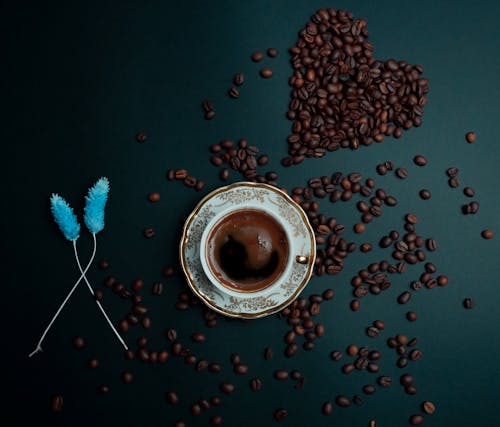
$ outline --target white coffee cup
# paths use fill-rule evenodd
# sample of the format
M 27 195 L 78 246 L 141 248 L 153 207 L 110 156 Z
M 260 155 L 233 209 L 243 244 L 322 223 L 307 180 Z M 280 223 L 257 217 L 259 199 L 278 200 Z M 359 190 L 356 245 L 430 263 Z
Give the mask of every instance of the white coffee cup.
M 202 234 L 200 244 L 200 259 L 204 272 L 214 287 L 226 294 L 234 296 L 240 296 L 244 293 L 257 297 L 269 292 L 275 287 L 279 287 L 289 275 L 294 263 L 298 262 L 305 265 L 308 261 L 308 258 L 295 253 L 294 240 L 288 223 L 284 221 L 274 212 L 263 204 L 255 203 L 245 203 L 244 207 L 235 205 L 219 213 L 213 218 L 208 223 Z M 288 245 L 288 252 L 287 261 L 284 269 L 274 281 L 262 289 L 254 291 L 239 291 L 223 284 L 212 270 L 208 258 L 208 240 L 214 229 L 226 216 L 237 211 L 245 211 L 248 210 L 260 211 L 268 215 L 278 223 L 285 232 Z

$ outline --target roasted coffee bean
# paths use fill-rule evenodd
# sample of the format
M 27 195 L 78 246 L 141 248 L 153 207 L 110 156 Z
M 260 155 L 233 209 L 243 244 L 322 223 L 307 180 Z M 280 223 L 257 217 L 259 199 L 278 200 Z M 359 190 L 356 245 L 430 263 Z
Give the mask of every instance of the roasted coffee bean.
M 469 143 L 474 143 L 476 140 L 476 134 L 473 132 L 467 132 L 465 136 L 466 141 Z
M 263 78 L 267 79 L 273 76 L 273 71 L 269 68 L 266 67 L 260 70 L 260 76 Z
M 384 330 L 386 326 L 384 321 L 380 320 L 376 320 L 373 322 L 373 326 L 380 330 Z
M 446 170 L 447 177 L 453 178 L 457 176 L 459 172 L 459 169 L 455 167 L 451 167 Z
M 186 427 L 186 424 L 182 421 L 177 421 L 174 426 L 175 427 Z
M 62 411 L 64 402 L 63 397 L 61 394 L 57 394 L 57 395 L 52 396 L 51 401 L 51 408 L 52 412 L 60 412 Z
M 342 372 L 345 374 L 349 374 L 353 372 L 356 369 L 354 365 L 355 364 L 349 363 L 342 365 Z
M 408 172 L 405 168 L 399 167 L 401 168 L 397 168 L 395 172 L 396 176 L 401 179 L 404 179 L 408 177 Z
M 230 394 L 235 391 L 235 386 L 231 383 L 225 381 L 220 383 L 219 387 L 222 392 L 226 394 Z
M 87 362 L 87 366 L 91 369 L 95 369 L 99 367 L 99 363 L 98 359 L 94 358 L 92 359 L 91 359 Z
M 372 245 L 369 243 L 364 243 L 360 245 L 360 251 L 364 253 L 369 252 L 372 250 Z
M 472 309 L 474 306 L 474 302 L 472 298 L 466 298 L 463 300 L 463 304 L 464 308 L 468 309 Z
M 377 164 L 376 170 L 379 175 L 385 175 L 387 172 L 387 166 L 386 168 L 385 164 L 379 164 L 378 166 Z
M 422 155 L 416 155 L 413 160 L 416 165 L 419 166 L 425 166 L 427 163 L 427 159 Z
M 145 238 L 151 238 L 155 236 L 155 232 L 153 228 L 149 227 L 143 230 L 143 234 Z
M 448 281 L 448 277 L 444 275 L 441 275 L 437 277 L 437 284 L 442 287 L 447 285 L 449 280 Z
M 423 189 L 419 191 L 419 195 L 421 199 L 426 200 L 430 199 L 432 196 L 430 191 L 426 189 Z
M 155 282 L 152 287 L 152 291 L 153 295 L 157 295 L 158 296 L 162 294 L 163 292 L 163 283 L 159 282 Z
M 144 143 L 147 139 L 147 134 L 144 132 L 138 132 L 135 137 L 136 141 L 140 143 Z
M 251 56 L 251 60 L 254 62 L 258 62 L 262 60 L 264 55 L 263 54 L 261 51 L 255 51 Z
M 262 386 L 262 381 L 258 378 L 252 378 L 249 383 L 250 387 L 252 391 L 257 391 L 261 390 Z
M 191 413 L 193 416 L 197 416 L 201 415 L 202 410 L 199 404 L 193 404 L 190 409 Z
M 333 410 L 333 404 L 330 402 L 324 402 L 322 406 L 322 411 L 323 415 L 328 416 L 329 416 L 332 414 Z
M 457 177 L 453 177 L 448 180 L 448 184 L 451 188 L 455 188 L 459 187 L 460 183 Z
M 239 90 L 235 87 L 231 87 L 228 92 L 228 94 L 231 98 L 235 99 L 239 98 L 240 94 Z
M 288 371 L 284 370 L 276 370 L 274 373 L 274 375 L 275 379 L 280 380 L 284 380 L 288 379 L 289 374 Z
M 177 338 L 177 331 L 174 329 L 169 329 L 166 334 L 168 340 L 171 341 L 171 342 L 176 340 Z
M 475 192 L 473 188 L 469 187 L 465 187 L 463 190 L 464 195 L 468 197 L 473 197 L 475 194 Z
M 412 375 L 410 374 L 402 374 L 400 378 L 400 384 L 404 386 L 408 386 L 412 384 L 414 380 Z
M 197 362 L 196 367 L 196 371 L 198 372 L 202 372 L 207 370 L 209 364 L 207 360 L 201 360 Z
M 411 294 L 409 291 L 405 291 L 399 295 L 397 299 L 397 302 L 400 304 L 405 304 L 410 300 L 412 295 Z
M 433 239 L 427 239 L 426 242 L 426 246 L 429 251 L 435 251 L 437 247 L 437 242 Z
M 298 346 L 296 343 L 292 343 L 292 344 L 287 345 L 284 352 L 286 357 L 290 357 L 294 356 L 297 352 L 298 350 Z
M 341 407 L 345 408 L 350 406 L 351 404 L 351 400 L 346 396 L 341 395 L 337 395 L 335 401 L 338 406 Z
M 358 395 L 354 395 L 352 401 L 356 406 L 362 406 L 364 403 L 364 401 L 362 397 Z
M 353 311 L 359 311 L 360 307 L 360 301 L 356 299 L 355 299 L 350 302 L 350 309 Z
M 222 181 L 227 181 L 229 179 L 230 173 L 229 169 L 225 168 L 220 171 L 219 176 Z
M 411 311 L 410 311 L 406 313 L 406 316 L 407 320 L 413 322 L 417 320 L 417 314 L 415 312 Z
M 210 404 L 213 406 L 218 406 L 220 405 L 222 400 L 221 399 L 219 396 L 215 395 L 210 398 Z
M 381 376 L 377 378 L 377 382 L 381 387 L 386 388 L 391 386 L 392 382 L 392 381 L 391 377 L 387 376 Z
M 220 365 L 217 363 L 210 363 L 208 367 L 208 370 L 213 373 L 220 373 L 222 369 Z
M 267 346 L 264 350 L 264 359 L 267 360 L 271 360 L 273 356 L 273 352 L 272 348 L 268 347 Z
M 366 395 L 371 395 L 375 393 L 376 392 L 376 388 L 374 385 L 368 384 L 366 386 L 365 384 L 362 388 L 363 393 L 368 394 Z
M 76 349 L 80 349 L 84 348 L 85 344 L 84 339 L 81 337 L 75 337 L 72 342 L 73 347 Z
M 165 398 L 168 404 L 169 403 L 170 405 L 174 405 L 178 404 L 179 400 L 178 396 L 176 392 L 170 391 L 165 394 Z
M 158 353 L 158 362 L 163 363 L 164 363 L 168 360 L 169 356 L 169 353 L 165 350 L 163 350 Z
M 130 384 L 133 380 L 133 374 L 127 371 L 123 371 L 125 372 L 122 372 L 121 377 L 122 382 L 126 384 Z
M 423 412 L 430 415 L 434 413 L 435 411 L 435 406 L 432 402 L 428 401 L 424 401 L 421 405 Z
M 342 357 L 342 352 L 335 350 L 336 351 L 332 351 L 330 355 L 331 359 L 335 361 L 339 361 Z
M 494 235 L 493 231 L 489 229 L 486 229 L 481 232 L 481 235 L 483 238 L 488 240 L 493 238 L 494 236 Z
M 379 329 L 373 326 L 366 328 L 366 335 L 373 338 L 378 337 L 380 331 L 379 330 Z
M 268 48 L 266 52 L 269 57 L 274 58 L 278 56 L 278 50 L 275 48 Z
M 360 234 L 358 233 L 363 233 L 365 230 L 365 225 L 361 223 L 358 223 L 354 225 L 354 232 Z
M 233 371 L 237 374 L 241 375 L 245 375 L 247 374 L 249 369 L 247 365 L 241 363 L 239 364 L 234 365 Z
M 234 75 L 233 79 L 233 83 L 238 86 L 241 86 L 244 82 L 244 77 L 243 73 L 238 73 Z
M 151 203 L 155 203 L 159 201 L 160 199 L 160 193 L 158 192 L 150 192 L 148 195 L 148 199 Z
M 206 337 L 202 333 L 198 332 L 196 332 L 191 335 L 192 342 L 200 343 L 206 341 Z
M 422 356 L 422 352 L 421 351 L 417 349 L 413 349 L 409 354 L 409 359 L 413 361 L 420 360 Z
M 282 421 L 287 418 L 288 414 L 288 411 L 285 409 L 277 409 L 274 413 L 274 417 L 276 421 Z
M 424 421 L 424 417 L 422 415 L 414 414 L 416 415 L 412 415 L 409 417 L 409 421 L 410 425 L 419 425 L 423 424 Z
M 210 417 L 210 426 L 215 427 L 221 426 L 223 423 L 223 417 L 219 415 L 214 415 Z
M 347 347 L 346 352 L 349 356 L 354 356 L 358 354 L 358 350 L 359 350 L 357 346 L 353 344 L 352 344 Z

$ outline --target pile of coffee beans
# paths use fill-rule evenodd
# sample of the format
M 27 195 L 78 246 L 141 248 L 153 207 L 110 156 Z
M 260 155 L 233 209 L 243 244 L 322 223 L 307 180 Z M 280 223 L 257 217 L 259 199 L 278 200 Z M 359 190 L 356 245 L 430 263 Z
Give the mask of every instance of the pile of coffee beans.
M 301 163 L 306 157 L 323 157 L 327 151 L 334 151 L 343 148 L 357 149 L 361 146 L 381 142 L 387 135 L 399 139 L 405 130 L 421 125 L 428 87 L 428 79 L 421 77 L 424 69 L 419 65 L 412 65 L 405 61 L 388 60 L 383 62 L 374 58 L 372 45 L 368 40 L 367 20 L 355 19 L 351 12 L 329 8 L 318 10 L 299 33 L 299 40 L 290 49 L 293 74 L 289 80 L 292 91 L 287 117 L 292 121 L 292 134 L 288 137 L 289 155 L 281 160 L 284 166 Z

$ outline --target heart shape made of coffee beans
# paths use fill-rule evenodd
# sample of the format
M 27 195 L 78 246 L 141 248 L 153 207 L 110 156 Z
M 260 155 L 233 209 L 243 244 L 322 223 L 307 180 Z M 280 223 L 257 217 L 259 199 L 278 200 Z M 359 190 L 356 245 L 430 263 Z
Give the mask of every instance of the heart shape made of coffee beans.
M 387 60 L 376 60 L 373 55 L 373 47 L 368 40 L 367 21 L 363 19 L 355 19 L 349 11 L 330 9 L 319 9 L 299 33 L 299 39 L 290 49 L 293 73 L 289 80 L 292 90 L 287 118 L 293 121 L 291 134 L 288 138 L 288 156 L 281 160 L 284 166 L 301 163 L 307 157 L 323 157 L 327 151 L 335 151 L 341 148 L 357 149 L 362 145 L 368 146 L 374 142 L 381 143 L 385 136 L 401 137 L 404 130 L 420 126 L 422 122 L 423 110 L 427 100 L 428 80 L 422 76 L 423 68 L 419 65 L 412 65 L 405 61 Z

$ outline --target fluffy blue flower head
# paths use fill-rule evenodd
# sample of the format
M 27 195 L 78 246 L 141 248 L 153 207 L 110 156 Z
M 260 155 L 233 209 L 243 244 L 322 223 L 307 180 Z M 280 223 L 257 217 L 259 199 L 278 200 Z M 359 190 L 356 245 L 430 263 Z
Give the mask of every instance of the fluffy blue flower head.
M 109 191 L 109 182 L 107 178 L 103 177 L 98 180 L 94 186 L 90 188 L 88 194 L 85 198 L 86 202 L 84 210 L 84 220 L 85 224 L 91 233 L 96 234 L 104 228 L 104 213 Z
M 74 213 L 73 210 L 65 200 L 57 194 L 52 194 L 50 201 L 51 205 L 51 211 L 55 221 L 59 227 L 65 238 L 71 241 L 78 239 L 80 230 L 80 226 Z

